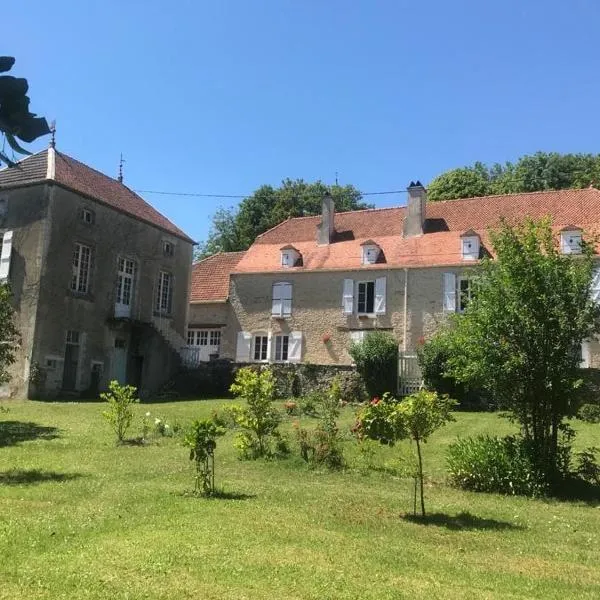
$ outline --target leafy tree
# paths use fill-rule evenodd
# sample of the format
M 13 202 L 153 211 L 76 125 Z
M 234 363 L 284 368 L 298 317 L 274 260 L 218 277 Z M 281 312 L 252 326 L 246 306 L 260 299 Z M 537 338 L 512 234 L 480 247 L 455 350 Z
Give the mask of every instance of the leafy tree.
M 449 199 L 483 196 L 489 193 L 490 186 L 488 169 L 483 164 L 478 162 L 472 167 L 467 167 L 454 169 L 442 174 L 431 181 L 428 187 L 428 200 L 449 200 Z
M 600 154 L 566 154 L 539 152 L 521 157 L 515 163 L 495 164 L 490 167 L 479 162 L 470 167 L 454 169 L 441 174 L 431 181 L 428 188 L 428 199 L 433 201 L 489 195 L 577 188 L 583 188 L 600 183 Z
M 591 299 L 592 276 L 594 265 L 592 244 L 584 244 L 581 256 L 561 255 L 548 221 L 534 222 L 529 220 L 515 227 L 504 224 L 490 236 L 497 259 L 484 261 L 475 284 L 474 294 L 464 314 L 456 316 L 450 333 L 452 350 L 448 363 L 448 374 L 460 381 L 488 391 L 499 406 L 508 410 L 510 415 L 520 424 L 525 441 L 530 445 L 539 470 L 550 483 L 557 480 L 562 462 L 559 446 L 560 433 L 564 430 L 564 419 L 575 414 L 579 396 L 577 389 L 582 381 L 579 367 L 581 342 L 600 332 L 600 306 Z
M 32 154 L 20 146 L 17 138 L 25 142 L 30 142 L 50 132 L 46 119 L 38 117 L 29 111 L 30 98 L 27 96 L 28 86 L 27 79 L 4 75 L 0 77 L 0 130 L 13 151 L 22 154 Z M 9 71 L 16 60 L 12 57 L 1 56 L 0 61 L 0 73 Z M 2 152 L 0 152 L 0 160 L 11 166 L 15 164 Z
M 398 343 L 390 333 L 382 331 L 373 331 L 368 334 L 362 342 L 352 344 L 349 352 L 356 365 L 358 371 L 364 382 L 368 393 L 371 398 L 380 397 L 386 392 L 393 393 L 397 390 L 398 366 Z
M 372 207 L 362 202 L 360 192 L 352 186 L 328 186 L 321 182 L 307 183 L 302 180 L 285 179 L 278 189 L 268 185 L 262 186 L 250 196 L 242 201 L 237 209 L 220 209 L 215 213 L 208 240 L 201 245 L 198 257 L 204 257 L 217 252 L 225 252 L 245 250 L 252 244 L 257 236 L 288 218 L 321 214 L 321 200 L 326 193 L 330 193 L 335 203 L 336 211 L 342 212 Z
M 451 411 L 457 403 L 446 396 L 440 396 L 434 392 L 422 390 L 405 398 L 402 402 L 397 402 L 391 395 L 385 394 L 381 400 L 376 398 L 359 413 L 357 432 L 361 435 L 388 445 L 393 445 L 399 441 L 408 438 L 415 443 L 417 451 L 417 469 L 415 479 L 414 513 L 416 514 L 416 490 L 418 481 L 420 492 L 421 514 L 425 517 L 423 460 L 422 453 L 422 443 L 426 442 L 433 432 L 454 419 Z
M 8 371 L 8 367 L 15 362 L 15 348 L 20 339 L 19 333 L 14 323 L 14 309 L 11 302 L 12 298 L 10 287 L 6 284 L 0 284 L 0 379 L 0 383 L 4 383 L 10 380 L 10 375 Z

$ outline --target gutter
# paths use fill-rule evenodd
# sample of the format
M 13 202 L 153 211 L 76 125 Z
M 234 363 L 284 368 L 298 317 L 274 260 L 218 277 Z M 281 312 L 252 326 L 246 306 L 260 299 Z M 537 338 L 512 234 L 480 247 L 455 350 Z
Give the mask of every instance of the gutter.
M 408 289 L 408 268 L 404 267 L 404 304 L 403 327 L 403 352 L 407 352 L 407 325 L 408 327 L 407 311 L 408 301 L 407 303 Z

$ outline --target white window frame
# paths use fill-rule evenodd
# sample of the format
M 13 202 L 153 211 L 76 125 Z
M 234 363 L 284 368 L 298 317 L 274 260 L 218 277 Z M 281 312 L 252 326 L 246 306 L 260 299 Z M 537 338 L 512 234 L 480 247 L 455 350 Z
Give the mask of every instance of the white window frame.
M 561 239 L 561 254 L 581 254 L 582 250 L 582 232 L 578 230 L 571 230 L 567 231 L 563 231 L 560 233 Z
M 279 318 L 287 318 L 291 317 L 292 313 L 293 287 L 290 282 L 275 282 L 272 287 L 272 317 Z
M 362 264 L 366 265 L 371 264 L 375 264 L 378 258 L 381 251 L 380 247 L 376 245 L 372 244 L 362 246 Z
M 251 356 L 251 360 L 254 362 L 258 362 L 265 363 L 269 361 L 269 349 L 270 343 L 269 336 L 267 332 L 257 332 L 252 335 Z M 259 358 L 256 358 L 257 352 L 257 340 L 260 339 Z
M 466 309 L 468 305 L 472 298 L 472 288 L 473 278 L 468 276 L 463 276 L 459 275 L 456 279 L 456 312 L 463 313 Z M 467 283 L 467 287 L 466 294 L 467 300 L 463 307 L 463 296 L 462 283 Z
M 213 329 L 209 331 L 209 341 L 208 345 L 212 347 L 216 347 L 220 349 L 221 341 L 221 333 L 220 329 Z M 215 344 L 215 340 L 216 338 L 216 342 Z
M 162 245 L 163 252 L 163 256 L 168 257 L 173 257 L 175 253 L 175 244 L 171 241 L 167 240 L 163 240 Z
M 117 268 L 117 280 L 116 303 L 128 306 L 132 305 L 133 300 L 137 267 L 135 260 L 125 257 L 120 256 L 118 259 Z M 129 281 L 129 286 L 125 285 Z
M 90 225 L 94 224 L 95 220 L 95 215 L 93 211 L 87 208 L 82 208 L 81 213 L 81 219 L 86 225 Z
M 76 242 L 72 257 L 72 265 L 71 290 L 76 293 L 83 294 L 89 294 L 92 257 L 92 248 L 82 243 Z
M 278 334 L 274 336 L 274 354 L 273 358 L 274 362 L 288 362 L 289 358 L 289 352 L 290 338 L 289 334 Z
M 356 307 L 355 307 L 357 315 L 375 315 L 375 306 L 376 284 L 376 280 L 365 280 L 363 281 L 357 281 L 356 284 Z M 364 311 L 359 311 L 360 286 L 365 284 L 365 304 Z M 370 283 L 373 287 L 372 302 L 373 306 L 371 311 L 368 311 L 368 286 Z
M 473 261 L 479 259 L 480 245 L 480 240 L 478 236 L 466 236 L 461 238 L 461 254 L 463 260 Z
M 170 315 L 172 311 L 173 283 L 173 274 L 167 271 L 160 270 L 158 274 L 158 280 L 155 299 L 155 312 L 161 315 Z

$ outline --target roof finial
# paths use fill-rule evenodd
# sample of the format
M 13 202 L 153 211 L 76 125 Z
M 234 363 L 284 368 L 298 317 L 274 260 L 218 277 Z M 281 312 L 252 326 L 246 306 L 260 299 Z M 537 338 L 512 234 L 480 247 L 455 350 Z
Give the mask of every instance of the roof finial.
M 50 142 L 49 147 L 53 149 L 54 149 L 56 144 L 55 140 L 56 134 L 56 120 L 52 120 L 50 124 L 51 139 Z
M 122 152 L 120 155 L 119 170 L 118 181 L 123 184 L 123 166 L 125 162 Z

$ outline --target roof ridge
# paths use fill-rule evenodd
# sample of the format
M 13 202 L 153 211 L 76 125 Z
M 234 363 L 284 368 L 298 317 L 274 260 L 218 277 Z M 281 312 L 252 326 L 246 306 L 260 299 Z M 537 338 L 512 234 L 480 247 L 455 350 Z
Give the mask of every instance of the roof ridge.
M 346 211 L 337 211 L 334 213 L 336 218 L 339 215 L 343 215 L 378 211 L 406 209 L 406 206 L 393 206 L 391 207 L 379 207 Z M 255 239 L 257 239 L 276 229 L 291 220 L 315 219 L 321 217 L 320 213 L 315 215 L 308 215 L 296 217 L 289 217 L 258 235 Z
M 477 200 L 488 199 L 506 198 L 508 199 L 517 196 L 525 196 L 547 194 L 555 194 L 567 192 L 581 192 L 591 190 L 596 192 L 600 192 L 598 189 L 592 186 L 588 186 L 581 188 L 564 188 L 556 190 L 541 190 L 526 192 L 515 192 L 504 194 L 493 194 L 481 196 L 476 196 L 464 198 L 460 198 L 441 200 L 428 200 L 428 204 L 441 204 Z
M 38 151 L 34 153 L 27 155 L 20 159 L 16 161 L 13 161 L 14 165 L 18 165 L 32 158 L 42 154 L 48 151 L 49 149 L 50 148 L 45 148 L 43 149 Z M 0 173 L 4 172 L 4 171 L 9 169 L 14 168 L 9 165 L 7 165 L 0 169 Z
M 222 256 L 228 256 L 240 254 L 246 254 L 247 250 L 241 251 L 234 251 L 224 252 L 220 251 L 216 253 L 200 259 L 192 263 L 192 267 L 200 264 L 211 259 Z

